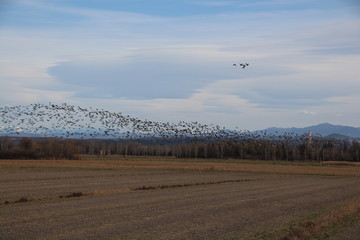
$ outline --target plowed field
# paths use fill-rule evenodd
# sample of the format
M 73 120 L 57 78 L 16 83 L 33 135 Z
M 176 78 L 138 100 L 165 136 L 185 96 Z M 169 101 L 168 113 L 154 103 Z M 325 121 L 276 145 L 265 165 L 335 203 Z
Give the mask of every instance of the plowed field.
M 318 175 L 314 174 L 295 174 L 261 172 L 252 173 L 234 169 L 224 169 L 223 165 L 202 168 L 197 165 L 193 168 L 164 168 L 161 164 L 154 168 L 153 162 L 149 163 L 150 168 L 140 167 L 87 167 L 85 159 L 81 161 L 82 167 L 69 165 L 51 165 L 55 161 L 49 161 L 45 164 L 36 165 L 36 161 L 28 161 L 26 165 L 21 165 L 20 161 L 0 161 L 0 239 L 276 239 L 288 232 L 291 227 L 314 217 L 329 209 L 360 197 L 360 180 L 351 166 L 350 177 L 345 174 Z M 358 218 L 349 223 L 330 236 L 334 239 L 342 234 L 349 239 L 356 239 L 359 234 L 357 226 Z M 191 166 L 190 162 L 183 166 Z M 237 168 L 242 169 L 239 162 Z M 354 167 L 358 172 L 360 167 Z M 332 166 L 335 170 L 340 167 Z

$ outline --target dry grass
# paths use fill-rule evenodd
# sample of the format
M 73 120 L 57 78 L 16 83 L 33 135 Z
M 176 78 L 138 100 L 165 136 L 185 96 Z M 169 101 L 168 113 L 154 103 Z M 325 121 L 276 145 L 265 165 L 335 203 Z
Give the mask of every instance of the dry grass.
M 121 189 L 105 190 L 101 190 L 101 191 L 99 190 L 85 193 L 84 195 L 86 196 L 103 195 L 109 195 L 113 194 L 124 193 L 132 192 L 135 191 L 129 188 L 123 188 L 125 189 Z
M 213 162 L 185 162 L 180 159 L 157 159 L 131 158 L 122 160 L 116 159 L 65 161 L 39 161 L 17 160 L 0 161 L 1 171 L 1 195 L 0 208 L 3 213 L 0 223 L 5 231 L 2 235 L 8 239 L 23 239 L 35 232 L 47 233 L 42 238 L 51 239 L 85 239 L 95 235 L 100 239 L 106 239 L 110 236 L 117 236 L 120 231 L 129 239 L 192 239 L 196 238 L 229 239 L 275 239 L 290 231 L 290 226 L 297 225 L 284 239 L 301 239 L 307 236 L 316 237 L 322 235 L 335 236 L 338 232 L 357 222 L 359 218 L 351 217 L 359 205 L 352 206 L 349 201 L 360 195 L 359 177 L 327 177 L 314 175 L 256 174 L 238 173 L 250 167 L 270 171 L 281 171 L 306 168 L 311 169 L 359 169 L 355 166 L 307 166 L 302 163 L 287 164 L 258 161 L 232 161 L 210 160 Z M 152 170 L 161 168 L 190 170 L 170 171 Z M 228 172 L 212 172 L 224 168 Z M 358 232 L 351 232 L 354 240 Z M 142 169 L 129 170 L 135 166 Z M 323 210 L 336 205 L 340 207 Z M 128 221 L 123 221 L 125 215 Z M 48 224 L 55 219 L 54 224 Z
M 250 181 L 254 181 L 259 179 L 237 179 L 235 180 L 229 180 L 215 181 L 205 182 L 187 183 L 183 184 L 167 185 L 150 186 L 146 186 L 138 187 L 131 190 L 137 191 L 146 190 L 153 190 L 171 188 L 179 188 L 197 186 L 212 185 L 216 184 L 231 183 L 243 182 Z
M 360 166 L 360 162 L 356 162 L 340 161 L 326 161 L 321 164 L 328 165 L 332 165 L 347 166 Z
M 298 240 L 310 238 L 310 237 L 319 232 L 344 220 L 345 218 L 353 216 L 360 213 L 360 198 L 359 198 L 344 204 L 339 205 L 324 212 L 324 213 L 312 220 L 307 221 L 300 226 L 292 229 L 289 233 L 279 239 L 281 240 Z
M 120 159 L 104 158 L 93 159 L 71 160 L 0 160 L 0 167 L 39 167 L 72 168 L 105 169 L 149 169 L 172 170 L 210 171 L 224 171 L 239 172 L 262 173 L 300 174 L 327 175 L 352 176 L 356 176 L 360 177 L 360 166 L 336 165 L 307 165 L 297 163 L 277 164 L 273 162 L 259 161 L 254 161 L 254 164 L 249 161 L 223 162 L 219 161 L 215 162 L 198 162 L 184 161 L 174 158 L 169 159 L 161 158 L 148 158 L 140 157 L 138 158 L 124 158 Z
M 59 198 L 73 198 L 90 196 L 103 195 L 109 195 L 113 194 L 124 193 L 133 192 L 142 189 L 134 189 L 126 188 L 128 189 L 124 189 L 104 190 L 99 191 L 83 192 L 73 192 L 69 194 L 65 195 L 54 196 L 50 197 L 32 198 L 21 197 L 19 200 L 14 201 L 10 201 L 8 200 L 3 203 L 0 203 L 0 205 L 5 205 L 17 203 L 21 203 L 42 201 L 51 200 Z

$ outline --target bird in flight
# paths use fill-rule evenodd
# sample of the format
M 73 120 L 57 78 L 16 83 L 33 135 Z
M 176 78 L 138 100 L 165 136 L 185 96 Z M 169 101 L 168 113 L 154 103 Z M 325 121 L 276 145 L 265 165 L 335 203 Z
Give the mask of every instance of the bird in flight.
M 249 66 L 249 63 L 239 63 L 239 66 L 244 69 L 245 67 Z M 235 63 L 232 65 L 236 67 L 238 65 Z

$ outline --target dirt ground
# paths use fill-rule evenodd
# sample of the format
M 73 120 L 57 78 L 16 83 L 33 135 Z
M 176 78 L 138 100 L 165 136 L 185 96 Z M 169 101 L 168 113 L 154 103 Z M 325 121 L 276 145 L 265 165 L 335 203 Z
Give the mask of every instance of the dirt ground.
M 352 165 L 331 165 L 326 164 L 320 166 L 318 163 L 289 162 L 281 161 L 248 161 L 220 160 L 198 161 L 195 159 L 186 160 L 173 158 L 168 159 L 164 158 L 157 159 L 142 157 L 138 157 L 114 159 L 110 157 L 104 158 L 100 157 L 95 159 L 75 160 L 0 160 L 0 167 L 33 167 L 74 168 L 99 169 L 151 169 L 174 170 L 214 171 L 265 173 L 305 174 L 323 175 L 355 176 L 360 177 L 360 166 Z
M 49 167 L 8 167 L 0 167 L 0 239 L 276 239 L 295 224 L 319 213 L 324 209 L 360 196 L 360 178 L 352 176 L 331 176 L 288 174 L 250 173 L 226 171 L 207 171 L 155 169 L 96 169 Z M 348 239 L 358 239 L 359 229 L 355 223 L 330 238 L 335 240 L 344 235 Z

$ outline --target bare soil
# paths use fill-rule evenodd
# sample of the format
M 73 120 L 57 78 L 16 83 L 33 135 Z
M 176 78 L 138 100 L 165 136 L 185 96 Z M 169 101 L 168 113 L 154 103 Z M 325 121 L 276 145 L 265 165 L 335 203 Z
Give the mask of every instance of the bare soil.
M 178 169 L 146 168 L 82 168 L 64 165 L 60 166 L 36 166 L 11 166 L 0 163 L 0 239 L 275 239 L 284 234 L 293 225 L 339 203 L 360 197 L 360 178 L 352 176 L 329 176 L 275 173 L 252 173 L 218 170 L 216 165 L 208 171 L 196 170 L 200 166 Z M 349 239 L 357 239 L 359 231 L 355 223 L 338 234 Z
M 43 167 L 66 168 L 106 169 L 146 169 L 175 170 L 214 171 L 240 172 L 253 173 L 274 173 L 297 174 L 331 175 L 348 176 L 355 176 L 360 177 L 360 165 L 330 165 L 311 162 L 295 162 L 273 161 L 257 161 L 235 160 L 216 160 L 212 159 L 208 161 L 204 160 L 200 161 L 196 159 L 186 159 L 166 158 L 162 157 L 156 158 L 138 157 L 122 158 L 106 157 L 96 157 L 91 159 L 77 160 L 0 160 L 0 167 Z

